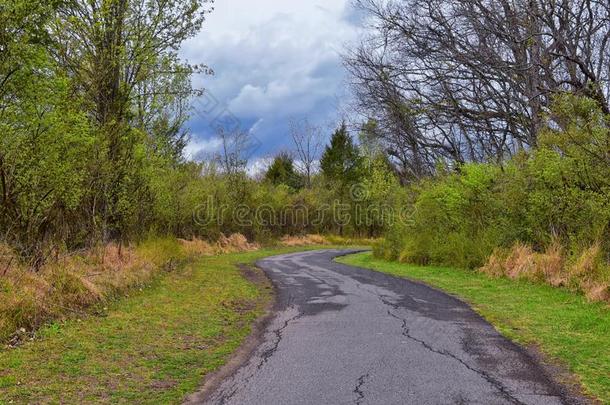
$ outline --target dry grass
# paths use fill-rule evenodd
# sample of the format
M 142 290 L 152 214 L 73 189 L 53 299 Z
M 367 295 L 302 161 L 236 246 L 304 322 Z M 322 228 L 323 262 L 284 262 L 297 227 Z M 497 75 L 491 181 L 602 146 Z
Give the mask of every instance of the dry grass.
M 205 256 L 213 256 L 215 251 L 213 245 L 205 241 L 198 239 L 188 240 L 180 239 L 178 240 L 181 245 L 183 249 L 191 254 Z
M 560 244 L 555 242 L 550 245 L 544 253 L 535 252 L 531 247 L 518 242 L 510 249 L 497 249 L 489 258 L 485 266 L 480 269 L 483 273 L 496 277 L 507 277 L 511 279 L 522 279 L 537 282 L 542 282 L 557 287 L 564 287 L 581 292 L 591 301 L 603 301 L 610 302 L 610 265 L 605 259 L 599 244 L 595 244 L 581 253 L 576 259 L 569 260 Z
M 253 251 L 258 249 L 261 247 L 255 243 L 249 243 L 246 238 L 246 237 L 240 234 L 234 234 L 226 238 L 223 234 L 216 243 L 217 253 L 231 253 L 238 252 Z
M 298 236 L 287 235 L 281 238 L 280 245 L 290 247 L 324 245 L 349 246 L 372 246 L 380 241 L 379 239 L 352 237 L 345 237 L 331 234 L 327 235 L 311 234 L 305 235 L 296 235 Z
M 142 288 L 151 282 L 158 273 L 174 269 L 177 263 L 197 256 L 257 250 L 258 245 L 249 243 L 243 235 L 232 235 L 219 240 L 213 244 L 198 240 L 191 241 L 168 239 L 158 239 L 149 241 L 137 246 L 120 246 L 113 244 L 102 246 L 77 254 L 68 255 L 45 265 L 37 272 L 32 271 L 19 263 L 8 247 L 0 244 L 0 342 L 8 341 L 15 343 L 22 339 L 48 321 L 86 315 L 88 308 L 97 305 L 102 306 L 106 302 L 122 295 L 135 288 Z
M 234 234 L 228 237 L 222 235 L 217 242 L 212 243 L 198 239 L 188 240 L 179 239 L 180 244 L 187 254 L 202 256 L 211 256 L 219 254 L 243 252 L 258 250 L 261 247 L 257 244 L 248 242 L 245 236 L 238 234 Z
M 331 243 L 327 239 L 320 235 L 312 234 L 306 234 L 308 235 L 295 236 L 287 235 L 281 238 L 280 243 L 282 246 L 291 247 L 303 246 L 318 245 L 326 245 Z

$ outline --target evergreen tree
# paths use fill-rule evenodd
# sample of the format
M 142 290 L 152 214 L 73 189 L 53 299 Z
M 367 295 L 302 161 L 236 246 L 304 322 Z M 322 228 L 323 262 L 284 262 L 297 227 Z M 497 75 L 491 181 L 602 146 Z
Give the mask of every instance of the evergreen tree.
M 330 144 L 326 148 L 320 162 L 321 171 L 323 175 L 327 180 L 341 184 L 351 184 L 357 181 L 360 177 L 361 159 L 357 147 L 355 146 L 351 137 L 347 130 L 346 124 L 342 123 L 332 136 Z
M 287 153 L 281 153 L 275 157 L 273 162 L 265 174 L 265 179 L 275 185 L 284 184 L 289 186 L 294 189 L 299 189 L 302 183 L 299 174 L 295 171 L 293 158 Z

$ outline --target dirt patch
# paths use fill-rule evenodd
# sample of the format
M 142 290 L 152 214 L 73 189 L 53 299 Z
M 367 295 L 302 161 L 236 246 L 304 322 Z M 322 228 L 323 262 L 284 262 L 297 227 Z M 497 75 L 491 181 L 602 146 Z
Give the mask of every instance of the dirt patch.
M 239 264 L 239 268 L 244 278 L 256 285 L 261 289 L 273 291 L 272 298 L 265 306 L 265 311 L 264 315 L 257 319 L 252 326 L 252 330 L 250 334 L 233 354 L 224 366 L 216 371 L 205 376 L 203 384 L 197 392 L 187 397 L 184 402 L 185 405 L 203 404 L 215 390 L 221 385 L 223 381 L 236 373 L 241 367 L 245 365 L 263 340 L 266 329 L 276 314 L 277 300 L 277 295 L 271 281 L 262 270 L 254 266 L 243 264 Z
M 178 384 L 174 381 L 154 381 L 150 386 L 151 388 L 159 390 L 166 390 L 174 387 Z
M 262 270 L 256 267 L 249 265 L 243 264 L 239 264 L 238 267 L 240 270 L 242 276 L 255 285 L 260 286 L 270 287 L 271 283 L 269 279 Z

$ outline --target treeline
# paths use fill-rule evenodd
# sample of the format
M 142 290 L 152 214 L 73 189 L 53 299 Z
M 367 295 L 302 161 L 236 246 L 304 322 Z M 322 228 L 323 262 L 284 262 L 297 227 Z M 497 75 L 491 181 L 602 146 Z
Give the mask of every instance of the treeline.
M 173 195 L 191 200 L 193 204 L 182 213 L 195 212 L 193 233 L 213 240 L 221 233 L 241 233 L 251 239 L 263 242 L 286 235 L 313 233 L 329 233 L 343 236 L 380 237 L 392 222 L 399 220 L 401 188 L 398 179 L 385 155 L 379 150 L 366 148 L 354 142 L 344 123 L 332 135 L 328 146 L 323 144 L 324 136 L 317 130 L 306 124 L 292 129 L 295 141 L 294 152 L 280 152 L 272 161 L 267 169 L 256 178 L 247 175 L 245 168 L 246 159 L 219 157 L 220 161 L 242 162 L 231 168 L 221 168 L 213 160 L 200 166 L 203 174 L 194 179 L 192 187 L 186 187 Z M 297 158 L 300 150 L 316 151 L 317 158 Z M 242 154 L 235 148 L 230 148 L 234 157 Z M 176 206 L 176 202 L 170 202 L 168 208 L 172 206 Z M 309 144 L 309 148 L 302 148 L 304 143 Z M 185 222 L 192 221 L 185 216 Z M 192 197 L 185 197 L 193 192 Z
M 204 0 L 182 1 L 113 0 L 80 1 L 3 0 L 0 9 L 0 239 L 36 270 L 51 257 L 109 242 L 128 243 L 154 234 L 215 239 L 221 234 L 242 233 L 253 239 L 273 238 L 288 233 L 316 232 L 357 233 L 376 236 L 382 231 L 386 210 L 362 208 L 388 202 L 386 196 L 396 181 L 382 155 L 360 153 L 343 126 L 339 129 L 327 151 L 320 175 L 317 165 L 323 147 L 321 131 L 296 122 L 291 131 L 295 142 L 295 153 L 278 158 L 263 180 L 246 176 L 245 134 L 220 132 L 225 143 L 222 154 L 204 163 L 187 162 L 182 155 L 189 136 L 185 124 L 191 113 L 191 100 L 202 92 L 191 87 L 192 74 L 209 73 L 208 67 L 189 65 L 177 57 L 180 45 L 200 30 L 212 3 Z M 357 206 L 350 204 L 356 192 Z
M 377 255 L 413 263 L 479 268 L 491 274 L 546 282 L 586 292 L 591 298 L 610 300 L 610 113 L 609 100 L 610 2 L 587 0 L 505 2 L 501 0 L 419 1 L 358 0 L 369 28 L 362 45 L 345 56 L 360 113 L 369 119 L 363 130 L 382 147 L 406 186 L 409 197 L 403 201 L 407 221 L 396 223 L 376 250 Z
M 410 197 L 407 201 L 408 220 L 393 227 L 382 244 L 375 248 L 379 256 L 411 263 L 445 265 L 482 270 L 493 275 L 540 281 L 585 292 L 593 300 L 610 300 L 610 141 L 609 116 L 603 113 L 595 100 L 565 95 L 557 99 L 553 112 L 555 118 L 564 122 L 562 128 L 548 127 L 540 132 L 537 149 L 521 152 L 501 165 L 488 163 L 467 163 L 454 170 L 440 169 L 434 177 L 413 184 L 409 187 Z
M 353 137 L 343 123 L 325 144 L 326 134 L 305 120 L 291 123 L 292 150 L 279 154 L 259 178 L 246 175 L 251 149 L 247 132 L 220 130 L 221 153 L 200 164 L 183 159 L 191 100 L 202 93 L 191 87 L 192 74 L 210 72 L 205 66 L 190 66 L 176 56 L 180 43 L 199 32 L 211 4 L 205 1 L 79 0 L 50 2 L 8 0 L 0 3 L 0 239 L 35 269 L 55 255 L 108 242 L 126 243 L 157 235 L 216 240 L 221 234 L 243 233 L 251 240 L 263 241 L 287 234 L 322 233 L 386 237 L 376 253 L 409 262 L 485 269 L 491 273 L 542 280 L 610 297 L 610 154 L 609 75 L 610 6 L 606 2 L 590 0 L 507 2 L 501 0 L 481 1 L 357 0 L 369 27 L 363 44 L 344 57 L 351 76 L 359 114 L 364 120 Z

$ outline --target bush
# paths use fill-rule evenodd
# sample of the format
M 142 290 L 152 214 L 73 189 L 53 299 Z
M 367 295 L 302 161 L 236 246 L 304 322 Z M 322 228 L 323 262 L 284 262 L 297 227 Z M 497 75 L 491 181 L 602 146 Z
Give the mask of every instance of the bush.
M 437 178 L 423 182 L 412 187 L 416 196 L 411 213 L 404 228 L 391 235 L 391 243 L 403 243 L 399 255 L 401 261 L 423 264 L 442 264 L 469 268 L 480 266 L 493 250 L 501 241 L 503 235 L 497 230 L 500 225 L 497 220 L 502 216 L 504 208 L 495 197 L 494 192 L 500 169 L 491 165 L 470 164 L 462 166 L 459 172 L 441 174 Z M 388 250 L 394 255 L 398 249 L 394 246 Z
M 561 285 L 586 293 L 590 298 L 605 299 L 608 293 L 610 245 L 610 135 L 607 123 L 610 119 L 601 114 L 595 102 L 585 98 L 562 96 L 557 99 L 547 128 L 541 133 L 539 147 L 529 152 L 521 151 L 503 166 L 488 164 L 465 164 L 452 171 L 441 170 L 437 176 L 411 186 L 412 200 L 404 203 L 409 209 L 410 215 L 405 226 L 391 230 L 384 242 L 376 247 L 375 253 L 380 256 L 418 264 L 447 265 L 473 269 L 483 266 L 483 271 L 491 274 Z

